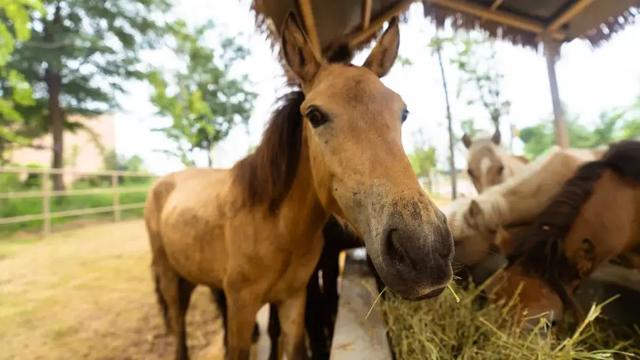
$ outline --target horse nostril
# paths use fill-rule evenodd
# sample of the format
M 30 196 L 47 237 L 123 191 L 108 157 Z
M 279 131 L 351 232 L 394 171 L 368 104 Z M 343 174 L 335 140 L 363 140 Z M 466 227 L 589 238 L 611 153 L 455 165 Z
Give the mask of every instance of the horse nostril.
M 389 258 L 394 260 L 398 264 L 403 264 L 410 265 L 411 262 L 406 251 L 403 247 L 401 243 L 402 238 L 400 230 L 396 228 L 392 228 L 388 230 L 385 240 L 385 249 L 387 254 Z

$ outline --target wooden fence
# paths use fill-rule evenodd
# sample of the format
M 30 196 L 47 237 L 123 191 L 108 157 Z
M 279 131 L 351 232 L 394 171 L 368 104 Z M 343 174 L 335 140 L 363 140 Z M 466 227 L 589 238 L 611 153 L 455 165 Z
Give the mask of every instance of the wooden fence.
M 8 199 L 42 198 L 42 213 L 5 217 L 0 217 L 0 225 L 13 224 L 42 220 L 42 233 L 46 235 L 51 232 L 51 219 L 78 216 L 94 214 L 113 213 L 113 221 L 119 221 L 123 210 L 139 209 L 144 207 L 144 202 L 127 204 L 120 204 L 120 195 L 124 193 L 139 193 L 148 191 L 148 186 L 120 188 L 120 180 L 127 178 L 155 178 L 154 174 L 136 172 L 120 171 L 87 171 L 71 169 L 31 168 L 19 167 L 0 167 L 0 174 L 12 173 L 21 175 L 38 174 L 41 178 L 41 187 L 39 191 L 24 191 L 16 192 L 0 190 L 0 200 Z M 68 196 L 95 195 L 112 194 L 112 201 L 111 206 L 96 207 L 79 209 L 75 209 L 53 212 L 51 210 L 51 200 L 57 197 Z M 84 177 L 101 177 L 110 178 L 111 187 L 107 187 L 88 189 L 53 190 L 51 186 L 51 177 L 54 173 L 62 176 L 73 175 L 80 179 Z

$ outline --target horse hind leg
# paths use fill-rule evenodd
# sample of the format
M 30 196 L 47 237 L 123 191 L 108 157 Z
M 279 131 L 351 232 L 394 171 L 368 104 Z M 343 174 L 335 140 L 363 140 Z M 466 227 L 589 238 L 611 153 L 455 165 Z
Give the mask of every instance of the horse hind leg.
M 188 351 L 186 341 L 186 326 L 185 317 L 189 304 L 192 292 L 195 287 L 195 285 L 182 278 L 172 269 L 165 267 L 161 270 L 155 272 L 160 273 L 159 278 L 160 291 L 162 294 L 166 303 L 171 326 L 176 340 L 176 360 L 188 360 Z
M 161 311 L 161 313 L 165 327 L 166 334 L 170 334 L 173 333 L 173 327 L 170 318 L 169 319 L 168 306 L 169 306 L 160 287 L 160 275 L 153 270 L 152 273 L 154 280 L 155 287 L 154 288 L 156 295 L 157 301 Z

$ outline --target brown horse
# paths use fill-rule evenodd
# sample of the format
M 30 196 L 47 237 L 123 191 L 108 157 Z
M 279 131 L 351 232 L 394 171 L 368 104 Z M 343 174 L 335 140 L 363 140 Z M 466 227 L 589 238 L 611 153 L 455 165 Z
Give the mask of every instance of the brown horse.
M 501 183 L 513 176 L 522 171 L 528 162 L 526 158 L 509 154 L 500 146 L 501 138 L 500 132 L 497 128 L 495 132 L 491 137 L 472 139 L 468 134 L 464 134 L 462 138 L 463 143 L 468 150 L 467 161 L 467 171 L 478 193 L 481 193 L 488 188 Z
M 493 294 L 495 299 L 511 299 L 516 293 L 521 306 L 531 316 L 545 315 L 552 322 L 561 319 L 566 308 L 580 312 L 573 298 L 573 294 L 580 282 L 600 265 L 640 244 L 640 141 L 627 141 L 613 145 L 601 160 L 587 163 L 580 168 L 574 176 L 565 183 L 561 191 L 528 229 L 518 233 L 513 241 L 514 248 L 509 256 L 509 264 L 505 271 L 496 277 Z
M 287 96 L 283 104 L 273 115 L 255 152 L 239 162 L 230 170 L 192 169 L 166 176 L 155 184 L 149 194 L 145 214 L 153 255 L 153 267 L 162 301 L 166 303 L 173 330 L 178 340 L 177 358 L 187 358 L 184 317 L 193 287 L 198 283 L 223 291 L 227 301 L 227 359 L 245 359 L 249 357 L 252 330 L 258 309 L 265 303 L 277 304 L 282 327 L 281 346 L 288 359 L 306 359 L 304 342 L 304 315 L 306 287 L 324 245 L 320 231 L 332 213 L 350 225 L 363 240 L 379 274 L 389 288 L 404 297 L 416 299 L 439 294 L 450 280 L 453 243 L 444 217 L 420 186 L 401 145 L 401 125 L 407 113 L 402 98 L 378 80 L 388 72 L 396 58 L 399 41 L 398 19 L 392 21 L 362 67 L 325 63 L 314 51 L 296 19 L 290 15 L 285 21 L 281 46 L 286 61 L 303 89 Z
M 446 211 L 450 228 L 454 238 L 456 260 L 466 265 L 476 265 L 490 255 L 498 227 L 511 227 L 531 223 L 537 214 L 542 212 L 560 190 L 563 183 L 569 179 L 584 162 L 598 159 L 603 155 L 586 150 L 554 148 L 545 155 L 528 164 L 525 170 L 510 178 L 501 184 L 492 187 L 472 198 L 461 198 L 449 205 Z

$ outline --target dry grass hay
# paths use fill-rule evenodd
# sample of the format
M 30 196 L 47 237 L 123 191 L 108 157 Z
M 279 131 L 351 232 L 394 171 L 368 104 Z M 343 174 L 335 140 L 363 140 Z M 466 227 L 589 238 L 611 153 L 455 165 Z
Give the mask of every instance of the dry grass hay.
M 518 305 L 513 301 L 507 304 L 488 304 L 480 299 L 480 289 L 472 288 L 465 290 L 456 287 L 454 291 L 446 292 L 437 298 L 427 301 L 412 302 L 403 300 L 388 291 L 380 304 L 388 326 L 388 335 L 398 360 L 429 359 L 467 359 L 472 360 L 497 359 L 640 359 L 640 329 L 621 329 L 612 325 L 600 316 L 601 308 L 607 304 L 593 305 L 584 321 L 580 324 L 567 325 L 565 329 L 555 329 L 551 332 L 546 330 L 547 324 L 541 319 L 538 326 L 532 329 L 524 330 L 514 313 Z M 461 299 L 458 303 L 456 296 Z

